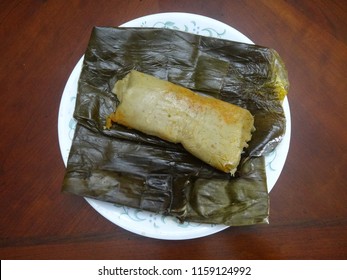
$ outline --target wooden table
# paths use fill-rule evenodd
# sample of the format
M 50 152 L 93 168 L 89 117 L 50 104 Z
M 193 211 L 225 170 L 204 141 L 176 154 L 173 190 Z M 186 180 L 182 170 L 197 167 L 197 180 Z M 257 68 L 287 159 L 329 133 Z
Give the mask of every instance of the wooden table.
M 0 148 L 0 255 L 1 259 L 347 259 L 347 134 L 346 130 L 347 110 L 347 4 L 342 1 L 307 0 L 239 1 L 220 0 L 214 1 L 149 0 L 107 1 L 33 1 L 5 0 L 0 3 L 0 55 L 1 59 L 0 82 L 1 91 Z M 270 194 L 271 206 L 269 225 L 234 227 L 203 238 L 179 241 L 158 240 L 144 237 L 127 231 L 113 224 L 101 216 L 80 197 L 61 193 L 61 186 L 65 170 L 58 143 L 57 121 L 59 105 L 64 87 L 73 68 L 84 52 L 93 26 L 116 26 L 138 17 L 159 12 L 186 12 L 204 15 L 221 21 L 237 29 L 258 44 L 272 47 L 279 52 L 287 66 L 291 85 L 288 97 L 291 110 L 292 133 L 289 153 L 282 174 Z

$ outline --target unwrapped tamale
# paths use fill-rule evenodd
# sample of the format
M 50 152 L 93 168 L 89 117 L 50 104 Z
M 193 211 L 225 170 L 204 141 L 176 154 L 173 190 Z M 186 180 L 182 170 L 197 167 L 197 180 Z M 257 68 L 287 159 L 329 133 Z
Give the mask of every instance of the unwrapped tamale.
M 175 30 L 147 28 L 127 28 L 95 27 L 93 31 L 85 54 L 79 82 L 74 115 L 77 125 L 70 152 L 63 184 L 63 190 L 74 194 L 175 216 L 182 221 L 194 221 L 210 223 L 223 223 L 229 225 L 241 225 L 267 222 L 269 206 L 264 159 L 264 155 L 272 151 L 281 140 L 285 132 L 286 121 L 282 106 L 282 101 L 288 90 L 288 82 L 285 68 L 278 54 L 270 48 L 195 35 Z M 185 151 L 182 146 L 115 123 L 109 129 L 105 129 L 105 119 L 119 106 L 119 100 L 112 90 L 115 83 L 123 78 L 134 69 L 192 90 L 236 105 L 249 110 L 254 117 L 254 125 L 256 129 L 234 176 L 217 170 Z
M 116 83 L 113 90 L 120 102 L 115 112 L 110 115 L 109 120 L 121 124 L 129 128 L 133 128 L 150 135 L 154 135 L 170 142 L 182 144 L 185 149 L 198 158 L 218 169 L 233 175 L 240 161 L 242 152 L 251 138 L 251 133 L 253 129 L 253 117 L 248 110 L 212 97 L 195 93 L 188 89 L 137 71 L 132 70 L 126 77 Z M 112 126 L 109 121 L 107 127 Z

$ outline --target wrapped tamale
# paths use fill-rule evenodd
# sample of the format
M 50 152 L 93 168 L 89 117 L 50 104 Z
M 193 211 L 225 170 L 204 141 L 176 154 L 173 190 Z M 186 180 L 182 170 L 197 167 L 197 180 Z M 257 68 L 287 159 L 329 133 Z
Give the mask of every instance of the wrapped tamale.
M 248 110 L 224 101 L 208 96 L 200 95 L 185 88 L 140 72 L 133 70 L 123 79 L 117 82 L 113 90 L 120 102 L 115 112 L 110 115 L 107 127 L 111 126 L 112 121 L 123 125 L 174 143 L 181 143 L 185 149 L 200 159 L 218 169 L 233 175 L 240 161 L 242 152 L 251 138 L 251 133 L 253 129 L 253 117 Z
M 275 148 L 285 133 L 285 117 L 281 103 L 288 90 L 288 82 L 284 65 L 275 50 L 259 46 L 200 36 L 174 30 L 146 28 L 119 28 L 97 27 L 93 30 L 85 55 L 79 82 L 74 117 L 78 121 L 67 165 L 63 186 L 63 191 L 160 213 L 164 213 L 178 217 L 182 221 L 196 221 L 210 223 L 223 223 L 229 225 L 242 225 L 268 222 L 268 200 L 264 156 Z M 105 129 L 107 116 L 113 113 L 119 104 L 118 98 L 112 91 L 113 85 L 134 69 L 192 90 L 236 105 L 249 110 L 254 117 L 255 130 L 241 159 L 234 177 L 210 166 L 189 153 L 182 146 L 115 123 L 109 129 Z

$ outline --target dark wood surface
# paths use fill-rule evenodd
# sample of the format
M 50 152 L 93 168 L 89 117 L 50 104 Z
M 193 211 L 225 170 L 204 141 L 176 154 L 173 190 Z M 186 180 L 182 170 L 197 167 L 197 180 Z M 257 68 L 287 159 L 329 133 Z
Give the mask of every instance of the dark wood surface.
M 347 134 L 346 130 L 347 110 L 347 1 L 304 0 L 242 1 L 133 0 L 123 1 L 49 1 L 2 0 L 0 4 L 0 55 L 1 59 L 0 82 L 0 185 L 0 259 L 347 259 L 347 161 L 346 154 Z M 196 13 L 217 19 L 237 29 L 258 44 L 272 47 L 278 51 L 287 65 L 291 85 L 288 97 L 291 110 L 292 132 L 290 149 L 284 169 L 270 196 L 271 201 L 270 224 L 266 225 L 229 228 L 219 233 L 199 239 L 180 241 L 169 241 L 146 238 L 127 231 L 113 224 L 101 216 L 80 197 L 60 193 L 65 169 L 58 145 L 57 120 L 60 100 L 66 82 L 73 68 L 84 52 L 93 26 L 117 26 L 132 19 L 149 14 L 169 11 Z

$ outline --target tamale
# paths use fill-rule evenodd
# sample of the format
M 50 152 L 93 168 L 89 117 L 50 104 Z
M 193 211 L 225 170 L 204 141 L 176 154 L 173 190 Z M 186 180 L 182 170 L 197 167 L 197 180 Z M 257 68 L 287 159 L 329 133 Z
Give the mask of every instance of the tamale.
M 120 28 L 94 27 L 84 58 L 82 70 L 80 75 L 74 116 L 78 123 L 75 132 L 62 189 L 70 193 L 175 216 L 182 221 L 195 221 L 211 223 L 223 223 L 229 225 L 252 224 L 267 222 L 268 210 L 268 197 L 266 185 L 266 177 L 263 156 L 273 150 L 280 141 L 285 132 L 285 117 L 281 103 L 288 89 L 288 82 L 284 65 L 276 52 L 269 48 L 190 34 L 174 30 L 146 28 Z M 126 76 L 133 69 L 248 109 L 254 117 L 256 130 L 242 158 L 234 178 L 213 168 L 188 153 L 179 145 L 115 124 L 109 129 L 105 129 L 105 120 L 119 104 L 118 97 L 111 92 L 115 83 Z M 206 192 L 212 187 L 214 192 Z
M 132 70 L 126 77 L 115 84 L 113 91 L 117 96 L 120 102 L 115 112 L 110 115 L 110 120 L 123 125 L 174 143 L 179 143 L 192 154 L 205 162 L 218 169 L 233 175 L 240 161 L 242 152 L 251 138 L 251 133 L 253 129 L 253 117 L 248 110 L 224 101 L 208 96 L 200 95 L 185 88 L 140 72 Z

